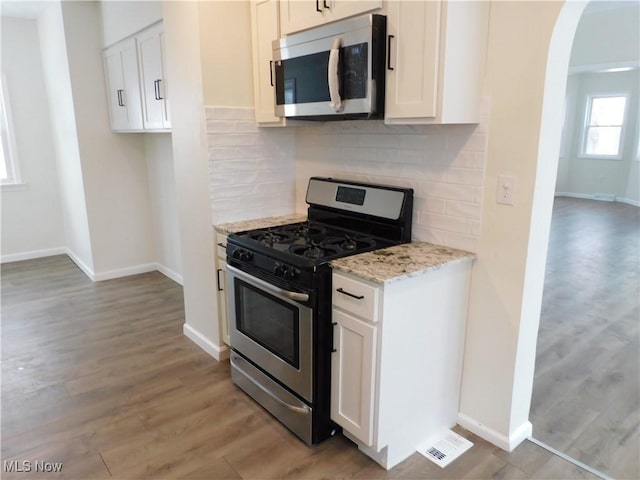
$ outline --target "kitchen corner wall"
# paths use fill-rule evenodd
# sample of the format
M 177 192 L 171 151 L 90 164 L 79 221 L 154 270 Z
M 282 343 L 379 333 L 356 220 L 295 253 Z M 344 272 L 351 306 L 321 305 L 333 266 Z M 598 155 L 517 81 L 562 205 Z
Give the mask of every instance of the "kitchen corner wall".
M 260 128 L 255 125 L 254 108 L 208 106 L 206 110 L 212 223 L 216 224 L 262 217 L 290 214 L 295 210 L 295 185 L 294 181 L 295 131 L 289 128 Z
M 304 200 L 308 178 L 315 175 L 326 176 L 414 188 L 413 240 L 425 241 L 476 252 L 480 230 L 480 218 L 487 137 L 486 130 L 489 114 L 488 102 L 484 102 L 480 125 L 412 126 L 388 126 L 379 121 L 355 121 L 320 124 L 316 126 L 300 127 L 296 130 L 296 204 L 298 212 L 306 209 Z

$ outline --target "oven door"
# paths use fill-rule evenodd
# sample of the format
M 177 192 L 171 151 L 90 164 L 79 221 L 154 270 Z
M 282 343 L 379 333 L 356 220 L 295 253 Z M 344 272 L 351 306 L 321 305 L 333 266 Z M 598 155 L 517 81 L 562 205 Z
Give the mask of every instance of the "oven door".
M 227 264 L 227 287 L 229 306 L 229 319 L 231 347 L 270 375 L 311 403 L 312 399 L 313 311 L 310 306 L 311 294 L 286 290 Z

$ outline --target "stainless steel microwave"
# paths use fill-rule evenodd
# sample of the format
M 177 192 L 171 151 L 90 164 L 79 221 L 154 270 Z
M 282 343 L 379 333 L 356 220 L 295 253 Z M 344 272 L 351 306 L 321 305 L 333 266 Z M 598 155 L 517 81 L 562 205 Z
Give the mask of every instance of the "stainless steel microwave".
M 272 78 L 275 89 L 275 116 L 310 120 L 334 120 L 364 118 L 384 118 L 384 109 L 386 41 L 386 16 L 369 14 L 336 22 L 285 37 L 273 42 Z

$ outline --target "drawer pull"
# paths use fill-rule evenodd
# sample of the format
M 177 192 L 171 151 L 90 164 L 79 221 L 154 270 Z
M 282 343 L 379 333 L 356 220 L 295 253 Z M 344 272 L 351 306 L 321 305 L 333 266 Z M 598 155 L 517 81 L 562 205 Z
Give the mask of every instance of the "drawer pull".
M 217 245 L 221 247 L 226 249 L 226 245 L 225 245 L 221 242 L 217 243 Z
M 217 291 L 222 291 L 224 290 L 221 285 L 222 285 L 221 281 L 220 280 L 220 273 L 224 270 L 222 269 L 217 269 L 216 274 Z
M 346 291 L 341 288 L 338 288 L 336 291 L 342 294 L 359 300 L 364 299 L 364 296 L 360 295 L 355 295 Z

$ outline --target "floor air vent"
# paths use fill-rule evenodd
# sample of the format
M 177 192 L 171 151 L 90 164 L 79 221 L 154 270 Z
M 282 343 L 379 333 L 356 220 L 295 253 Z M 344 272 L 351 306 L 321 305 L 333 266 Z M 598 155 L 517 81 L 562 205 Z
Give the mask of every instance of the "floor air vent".
M 473 443 L 454 432 L 449 430 L 442 435 L 436 438 L 425 448 L 417 451 L 421 454 L 441 467 L 445 467 L 469 449 Z

